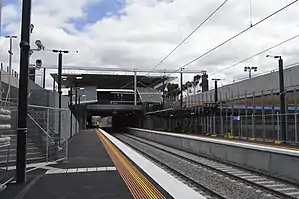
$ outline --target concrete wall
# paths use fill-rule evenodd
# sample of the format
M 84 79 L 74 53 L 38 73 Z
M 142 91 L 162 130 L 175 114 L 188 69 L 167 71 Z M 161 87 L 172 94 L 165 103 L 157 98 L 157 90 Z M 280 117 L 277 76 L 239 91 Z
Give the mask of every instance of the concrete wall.
M 243 167 L 283 179 L 296 183 L 299 183 L 299 153 L 296 155 L 285 154 L 263 150 L 251 149 L 247 147 L 236 146 L 221 144 L 210 141 L 204 141 L 197 139 L 186 138 L 181 134 L 170 134 L 153 131 L 137 129 L 130 129 L 129 133 L 134 135 L 140 137 L 159 143 L 196 154 L 201 155 L 215 159 L 235 165 Z
M 273 72 L 268 74 L 256 77 L 235 83 L 224 86 L 219 88 L 218 96 L 224 100 L 226 95 L 228 96 L 228 99 L 234 98 L 236 98 L 239 91 L 240 97 L 244 97 L 246 92 L 248 97 L 251 96 L 253 91 L 258 96 L 263 90 L 265 94 L 269 94 L 271 90 L 278 92 L 279 86 L 279 79 L 278 72 Z M 288 68 L 284 70 L 284 79 L 285 87 L 287 91 L 293 90 L 295 88 L 299 89 L 299 80 L 298 76 L 299 72 L 299 65 Z M 215 92 L 214 89 L 202 93 L 191 96 L 191 101 L 199 101 L 214 102 L 214 94 Z M 188 100 L 185 97 L 184 101 Z

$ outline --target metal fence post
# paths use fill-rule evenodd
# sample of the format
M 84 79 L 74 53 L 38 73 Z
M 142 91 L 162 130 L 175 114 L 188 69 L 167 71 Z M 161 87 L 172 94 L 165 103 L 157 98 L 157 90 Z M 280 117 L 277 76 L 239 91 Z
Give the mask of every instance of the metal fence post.
M 49 153 L 49 139 L 48 134 L 49 136 L 50 134 L 50 128 L 49 123 L 50 125 L 50 110 L 48 107 L 47 112 L 47 131 L 48 135 L 46 135 L 47 138 L 46 143 L 46 163 L 48 163 Z
M 243 125 L 242 122 L 243 124 L 243 119 L 242 118 L 244 117 L 240 116 L 240 132 L 239 139 L 242 139 L 243 137 Z
M 252 138 L 255 138 L 255 117 L 254 119 L 255 115 L 253 112 L 252 117 Z
M 294 113 L 295 121 L 295 142 L 298 142 L 298 133 L 297 120 L 297 113 Z
M 221 112 L 220 118 L 221 122 L 221 134 L 223 137 L 224 133 L 224 129 L 223 118 L 222 111 Z M 220 109 L 222 110 L 222 108 Z M 222 106 L 222 105 L 221 104 L 221 106 Z
M 226 91 L 225 96 L 226 109 L 225 114 L 225 128 L 226 126 L 225 130 L 225 134 L 226 136 L 229 128 L 228 119 L 229 116 L 228 115 L 228 95 Z
M 265 120 L 266 120 L 265 116 L 263 113 L 262 118 L 263 122 L 262 120 L 263 124 L 263 139 L 265 142 L 266 138 L 266 124 Z
M 68 157 L 68 140 L 67 139 L 65 140 L 66 146 L 65 144 L 66 148 L 66 160 Z
M 279 114 L 277 111 L 277 140 L 280 140 L 280 121 Z
M 233 114 L 232 114 L 230 119 L 231 131 L 230 132 L 232 136 L 234 135 L 233 128 Z

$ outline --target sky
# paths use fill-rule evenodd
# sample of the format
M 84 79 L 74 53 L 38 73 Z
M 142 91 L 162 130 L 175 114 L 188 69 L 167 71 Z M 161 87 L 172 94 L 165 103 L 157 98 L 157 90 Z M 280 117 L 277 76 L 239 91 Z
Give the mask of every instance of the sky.
M 225 0 L 216 0 L 203 1 L 195 0 L 62 0 L 32 0 L 32 9 L 31 20 L 35 27 L 31 36 L 31 45 L 34 49 L 34 41 L 39 39 L 47 49 L 67 49 L 71 52 L 63 57 L 63 64 L 80 68 L 88 67 L 103 68 L 109 67 L 151 69 L 155 67 L 167 54 Z M 186 70 L 206 70 L 210 78 L 220 78 L 222 85 L 245 78 L 249 75 L 244 72 L 244 66 L 258 66 L 258 71 L 253 75 L 259 75 L 277 68 L 277 60 L 266 58 L 266 54 L 282 55 L 286 65 L 299 62 L 299 38 L 293 40 L 234 67 L 228 67 L 254 54 L 299 34 L 299 1 L 295 4 L 268 19 L 226 44 L 189 65 Z M 223 7 L 166 60 L 156 68 L 170 70 L 179 68 L 193 59 L 201 55 L 255 23 L 293 1 L 289 0 L 280 1 L 274 0 L 229 0 Z M 17 35 L 18 39 L 13 40 L 13 67 L 17 72 L 19 68 L 19 47 L 21 12 L 21 0 L 3 0 L 2 19 L 0 45 L 0 60 L 4 65 L 8 65 L 8 53 L 9 41 L 3 37 L 7 35 Z M 31 57 L 31 63 L 35 63 L 35 59 L 41 59 L 44 65 L 57 65 L 57 55 L 46 51 L 44 52 L 35 52 Z M 52 88 L 52 80 L 49 74 L 57 71 L 47 70 L 47 88 Z M 192 75 L 185 75 L 184 80 L 192 80 Z M 71 74 L 77 71 L 66 71 Z M 41 79 L 37 77 L 37 84 Z M 76 49 L 80 53 L 75 53 Z

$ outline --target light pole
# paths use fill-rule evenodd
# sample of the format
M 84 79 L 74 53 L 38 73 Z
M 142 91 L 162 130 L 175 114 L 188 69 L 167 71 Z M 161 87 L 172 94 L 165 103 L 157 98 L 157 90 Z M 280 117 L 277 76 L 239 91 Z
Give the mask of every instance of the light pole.
M 249 79 L 251 79 L 252 75 L 252 71 L 257 72 L 258 67 L 251 67 L 245 66 L 244 68 L 244 72 L 248 72 L 249 74 Z
M 276 56 L 268 55 L 265 57 L 271 57 L 277 59 L 278 59 L 279 71 L 279 87 L 280 93 L 279 91 L 280 99 L 280 111 L 281 115 L 280 120 L 280 127 L 281 137 L 281 141 L 284 142 L 286 141 L 286 118 L 285 111 L 286 113 L 285 100 L 285 94 L 284 81 L 283 64 L 283 60 L 281 56 Z
M 80 112 L 81 98 L 82 100 L 82 96 L 83 98 L 87 96 L 85 94 L 81 95 L 83 94 L 79 94 L 78 97 L 78 118 L 79 130 L 80 132 L 81 121 Z
M 74 95 L 73 92 L 74 92 L 73 90 L 75 89 L 75 111 L 76 113 L 74 114 L 77 114 L 77 94 L 78 96 L 77 87 L 77 80 L 81 80 L 82 78 L 82 76 L 76 76 L 73 80 L 70 90 L 70 109 L 71 113 L 70 120 L 71 127 L 70 130 L 70 137 L 74 136 L 73 135 L 72 129 L 73 123 L 73 117 L 72 113 L 73 99 Z M 75 122 L 75 131 L 77 128 L 77 122 Z
M 26 154 L 27 146 L 26 148 L 27 142 L 27 124 L 28 102 L 28 76 L 29 62 L 30 40 L 30 35 L 32 31 L 31 18 L 31 0 L 22 0 L 22 7 L 21 38 L 20 47 L 21 51 L 20 56 L 20 76 L 19 83 L 18 116 L 18 120 L 17 143 L 17 147 L 16 170 L 16 183 L 26 183 Z
M 214 90 L 215 90 L 214 98 L 215 104 L 215 108 L 217 108 L 218 96 L 218 81 L 222 80 L 220 79 L 212 79 L 214 82 L 215 86 Z
M 61 109 L 60 111 L 61 107 L 61 101 L 62 93 L 61 89 L 62 75 L 62 53 L 65 53 L 66 54 L 70 52 L 67 50 L 52 50 L 52 52 L 57 53 L 58 53 L 58 82 L 57 80 L 58 84 L 58 88 L 59 100 L 59 114 L 58 135 L 59 139 L 61 136 Z M 60 145 L 60 140 L 59 143 Z
M 9 77 L 8 82 L 8 88 L 6 98 L 6 102 L 10 97 L 11 81 L 11 77 L 12 73 L 11 75 L 12 67 L 12 61 L 13 51 L 12 53 L 13 49 L 12 51 L 13 45 L 13 39 L 17 38 L 17 36 L 11 35 L 9 36 L 5 36 L 5 38 L 9 38 L 10 42 L 8 53 L 9 53 L 9 67 L 8 71 L 9 69 L 8 73 L 9 75 L 8 79 Z
M 218 81 L 222 80 L 221 79 L 217 79 L 215 78 L 211 80 L 215 81 L 214 82 L 215 86 L 214 91 L 215 89 L 214 98 L 215 103 L 214 108 L 214 109 L 213 113 L 214 111 L 213 124 L 213 132 L 215 135 L 217 130 L 216 129 L 217 125 L 216 124 L 216 118 L 218 111 Z

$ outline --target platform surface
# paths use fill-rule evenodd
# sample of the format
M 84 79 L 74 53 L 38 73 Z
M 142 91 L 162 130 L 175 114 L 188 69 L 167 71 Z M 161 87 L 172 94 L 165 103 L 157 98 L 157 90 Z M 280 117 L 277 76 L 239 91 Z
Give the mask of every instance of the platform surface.
M 123 151 L 118 149 L 104 134 L 97 130 L 92 129 L 78 133 L 70 140 L 69 144 L 68 159 L 60 163 L 53 163 L 46 165 L 39 166 L 36 170 L 28 174 L 28 180 L 24 186 L 11 184 L 3 193 L 0 193 L 0 198 L 11 199 L 94 199 L 132 199 L 147 198 L 149 199 L 153 197 L 159 199 L 169 199 L 173 198 L 170 194 L 165 191 L 161 186 L 148 175 L 139 168 L 138 164 L 131 162 L 135 160 L 129 159 L 123 154 Z
M 24 193 L 22 199 L 79 199 L 92 199 L 96 198 L 111 199 L 117 199 L 121 198 L 125 199 L 129 199 L 133 198 L 126 185 L 119 174 L 117 170 L 112 170 L 108 171 L 85 172 L 53 174 L 49 175 L 44 175 L 30 187 L 26 188 L 30 189 Z M 68 169 L 77 168 L 94 168 L 113 167 L 114 165 L 105 149 L 98 138 L 94 130 L 90 130 L 86 131 L 83 131 L 75 135 L 72 139 L 69 145 L 69 160 L 65 163 L 56 165 L 52 165 L 48 168 Z

